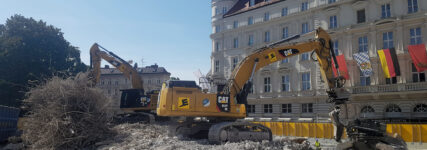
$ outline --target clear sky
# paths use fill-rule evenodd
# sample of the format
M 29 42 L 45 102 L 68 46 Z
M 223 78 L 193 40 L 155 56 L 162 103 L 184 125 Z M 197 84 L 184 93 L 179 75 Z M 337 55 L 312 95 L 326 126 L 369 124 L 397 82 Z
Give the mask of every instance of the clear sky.
M 31 17 L 37 20 L 42 20 L 61 29 L 66 39 L 74 46 L 80 47 L 82 61 L 86 64 L 89 65 L 89 49 L 92 44 L 96 42 L 126 60 L 132 60 L 140 65 L 143 58 L 144 62 L 144 66 L 151 65 L 155 63 L 166 68 L 173 76 L 188 80 L 195 80 L 193 72 L 200 68 L 204 75 L 210 70 L 211 41 L 209 37 L 211 30 L 211 15 L 210 0 L 2 0 L 0 4 L 0 24 L 4 24 L 7 18 L 15 14 L 20 14 L 26 17 Z

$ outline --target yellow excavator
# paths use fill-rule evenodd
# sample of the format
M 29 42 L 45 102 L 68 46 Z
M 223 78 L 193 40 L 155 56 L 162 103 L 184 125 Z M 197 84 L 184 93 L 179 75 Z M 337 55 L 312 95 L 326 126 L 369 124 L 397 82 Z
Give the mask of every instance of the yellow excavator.
M 158 91 L 153 91 L 146 93 L 143 87 L 143 82 L 142 78 L 138 73 L 137 68 L 132 67 L 129 63 L 118 56 L 112 52 L 95 43 L 90 49 L 90 63 L 92 82 L 93 80 L 94 84 L 99 83 L 101 72 L 101 67 L 100 69 L 102 59 L 106 61 L 117 69 L 122 72 L 124 76 L 130 80 L 132 85 L 132 89 L 121 89 L 122 95 L 121 93 L 120 108 L 121 110 L 127 113 L 135 113 L 139 114 L 148 115 L 150 122 L 154 120 L 154 116 L 149 113 L 154 113 L 157 105 Z
M 263 67 L 290 57 L 305 53 L 312 52 L 311 57 L 315 53 L 320 67 L 320 71 L 327 90 L 328 98 L 327 102 L 334 103 L 336 107 L 347 102 L 351 94 L 343 87 L 346 80 L 340 76 L 334 78 L 332 66 L 332 59 L 337 63 L 333 48 L 331 38 L 327 32 L 320 28 L 308 33 L 305 37 L 312 35 L 315 37 L 301 42 L 292 42 L 298 39 L 303 39 L 298 35 L 294 36 L 266 46 L 257 50 L 242 60 L 233 71 L 228 82 L 220 92 L 216 93 L 209 93 L 201 90 L 194 81 L 168 81 L 163 84 L 159 94 L 159 100 L 157 110 L 157 115 L 170 117 L 185 118 L 177 121 L 170 129 L 170 133 L 187 136 L 207 134 L 209 142 L 216 144 L 227 142 L 232 142 L 248 140 L 258 141 L 263 140 L 272 140 L 272 133 L 270 129 L 262 125 L 241 120 L 247 116 L 246 105 L 247 107 L 247 97 L 252 87 L 252 80 L 254 73 Z M 338 111 L 331 115 L 334 125 L 342 125 L 339 119 Z M 359 127 L 360 123 L 346 128 L 354 132 L 365 129 Z M 336 134 L 336 140 L 340 141 L 341 136 L 338 136 L 339 130 Z M 357 136 L 353 139 L 361 141 L 358 134 L 351 134 Z M 336 71 L 339 66 L 335 63 Z

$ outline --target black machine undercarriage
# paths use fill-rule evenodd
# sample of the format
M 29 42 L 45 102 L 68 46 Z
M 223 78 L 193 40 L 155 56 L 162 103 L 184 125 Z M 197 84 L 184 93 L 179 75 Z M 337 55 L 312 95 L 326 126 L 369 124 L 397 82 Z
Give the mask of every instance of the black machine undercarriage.
M 211 144 L 220 144 L 226 142 L 236 142 L 248 140 L 255 141 L 272 140 L 272 133 L 270 129 L 262 125 L 244 121 L 226 120 L 222 120 L 213 118 L 196 120 L 193 118 L 187 118 L 183 121 L 178 121 L 173 125 L 171 125 L 169 131 L 169 135 L 174 136 L 178 135 L 187 137 L 198 138 L 207 138 Z

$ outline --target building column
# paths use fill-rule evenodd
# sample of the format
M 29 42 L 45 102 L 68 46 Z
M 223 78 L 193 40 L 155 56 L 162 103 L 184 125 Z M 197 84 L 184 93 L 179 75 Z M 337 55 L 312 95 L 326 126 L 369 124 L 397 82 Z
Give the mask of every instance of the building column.
M 397 23 L 397 25 L 395 29 L 396 36 L 395 41 L 396 41 L 395 46 L 397 55 L 398 54 L 403 54 L 404 52 L 404 45 L 403 47 L 404 43 L 403 38 L 404 38 L 403 31 L 402 23 Z

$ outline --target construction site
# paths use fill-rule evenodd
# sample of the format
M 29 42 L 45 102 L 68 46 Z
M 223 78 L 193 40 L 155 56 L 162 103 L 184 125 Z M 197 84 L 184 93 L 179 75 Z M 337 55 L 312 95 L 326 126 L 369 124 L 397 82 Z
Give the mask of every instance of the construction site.
M 192 33 L 175 39 L 200 35 L 209 43 L 195 43 L 192 47 L 209 45 L 201 53 L 211 55 L 198 60 L 201 55 L 194 50 L 159 52 L 171 45 L 176 51 L 187 47 L 162 41 L 142 38 L 139 42 L 160 49 L 148 51 L 149 46 L 133 51 L 117 48 L 121 46 L 129 49 L 140 46 L 130 44 L 114 45 L 109 38 L 99 38 L 99 42 L 84 42 L 86 47 L 73 46 L 63 36 L 70 27 L 64 26 L 64 31 L 43 21 L 17 14 L 26 12 L 12 9 L 3 13 L 12 13 L 0 27 L 0 73 L 0 134 L 0 149 L 12 150 L 31 149 L 91 149 L 110 150 L 145 149 L 168 150 L 230 149 L 253 150 L 263 149 L 320 150 L 392 150 L 427 149 L 427 54 L 425 45 L 427 37 L 427 2 L 419 0 L 391 0 L 377 1 L 355 0 L 212 0 L 204 4 L 205 14 L 210 15 L 211 34 Z M 133 24 L 151 26 L 154 22 L 120 22 L 129 28 L 116 29 L 106 23 L 105 28 L 112 28 L 106 33 L 119 37 L 132 35 L 140 30 L 130 30 Z M 115 13 L 142 11 L 134 2 L 126 2 L 122 6 L 102 3 L 99 8 L 116 8 Z M 68 5 L 56 4 L 59 8 L 66 7 L 83 4 L 94 5 L 94 2 L 68 2 Z M 137 2 L 154 8 L 167 7 L 157 2 Z M 197 68 L 202 62 L 207 62 L 206 67 L 190 73 L 189 69 Z M 179 27 L 178 23 L 168 29 L 167 34 Z M 119 19 L 131 16 L 136 13 L 124 13 Z M 116 38 L 115 42 L 125 42 L 129 39 Z M 18 5 L 23 3 L 10 1 L 10 5 Z M 188 14 L 186 10 L 173 15 Z M 135 61 L 141 55 L 146 56 L 139 61 Z M 189 80 L 189 75 L 196 80 Z

